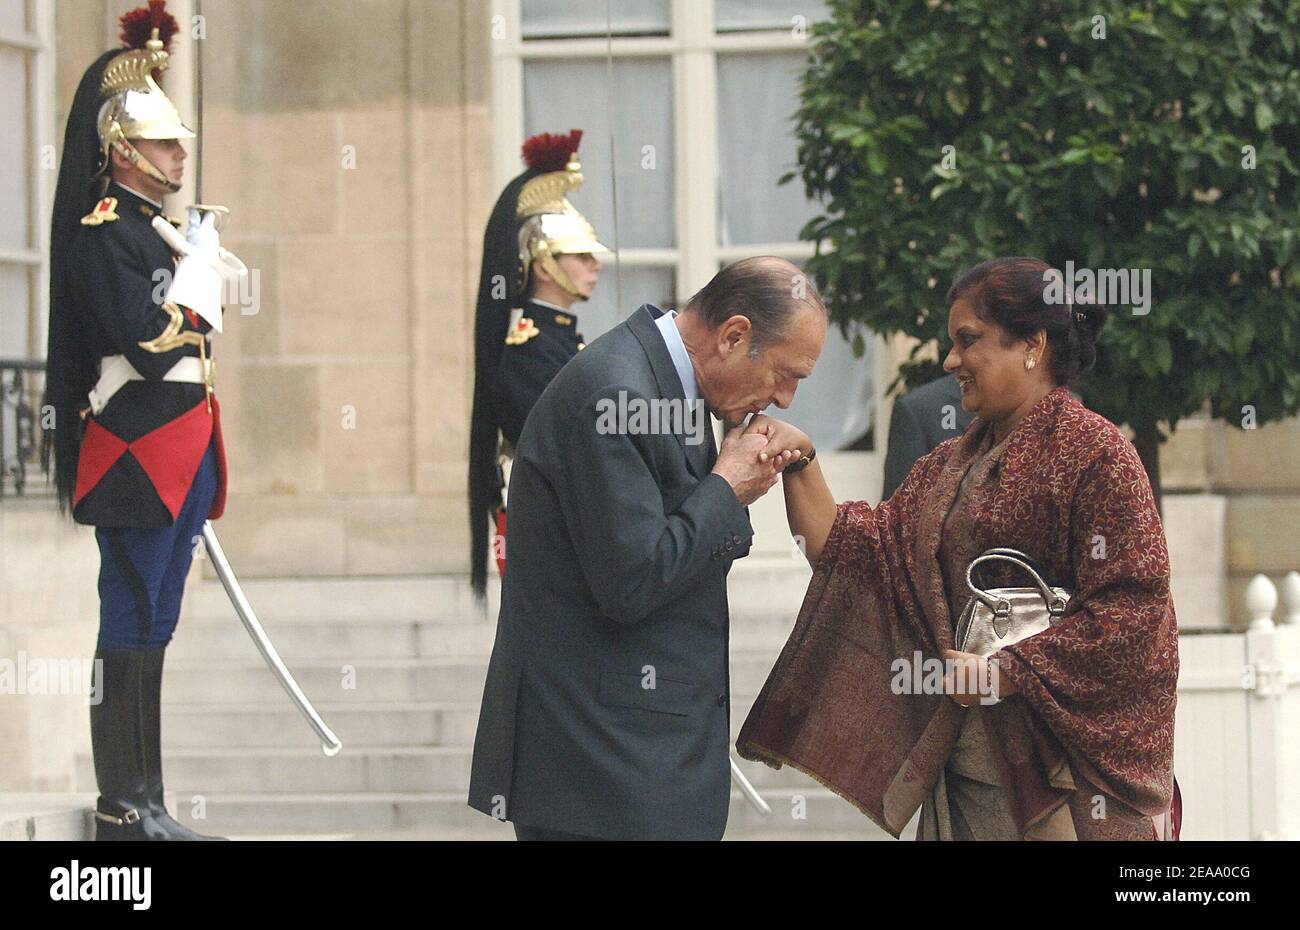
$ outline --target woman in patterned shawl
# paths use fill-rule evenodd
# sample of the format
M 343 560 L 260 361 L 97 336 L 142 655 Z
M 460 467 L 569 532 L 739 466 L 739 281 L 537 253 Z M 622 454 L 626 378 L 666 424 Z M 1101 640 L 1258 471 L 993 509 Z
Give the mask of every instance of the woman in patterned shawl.
M 962 405 L 977 417 L 963 435 L 949 439 L 917 462 L 895 494 L 874 509 L 863 501 L 836 504 L 815 461 L 783 481 L 789 524 L 815 570 L 796 625 L 737 739 L 744 758 L 801 769 L 836 791 L 897 838 L 919 808 L 918 839 L 1152 839 L 1154 819 L 1170 811 L 1178 652 L 1166 541 L 1148 480 L 1134 448 L 1113 424 L 1084 408 L 1069 392 L 1070 381 L 1093 365 L 1104 309 L 1045 301 L 1046 262 L 1025 258 L 1002 258 L 981 264 L 959 278 L 949 293 L 951 350 L 943 365 L 962 385 Z M 993 547 L 1011 547 L 1032 556 L 1071 597 L 1065 616 L 1049 629 L 995 653 L 988 661 L 952 650 L 955 621 L 969 596 L 964 571 L 972 558 Z M 774 448 L 811 449 L 807 436 L 777 420 L 759 418 L 750 428 L 768 433 Z M 900 678 L 934 660 L 950 660 L 940 687 L 899 686 Z M 991 586 L 1029 584 L 1015 568 L 995 562 L 981 578 Z M 980 670 L 963 687 L 955 662 Z

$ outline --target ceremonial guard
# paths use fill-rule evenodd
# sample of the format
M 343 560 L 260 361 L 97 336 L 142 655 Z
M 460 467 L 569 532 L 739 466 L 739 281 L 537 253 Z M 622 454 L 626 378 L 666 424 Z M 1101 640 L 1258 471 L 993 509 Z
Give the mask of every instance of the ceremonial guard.
M 469 461 L 469 496 L 472 537 L 471 578 L 474 591 L 481 597 L 485 590 L 489 528 L 495 523 L 497 539 L 493 547 L 500 572 L 504 573 L 505 500 L 506 469 L 530 409 L 560 369 L 584 346 L 572 304 L 591 298 L 602 267 L 598 257 L 610 251 L 598 241 L 592 225 L 568 202 L 567 193 L 580 189 L 583 179 L 577 152 L 583 131 L 575 129 L 566 135 L 543 134 L 527 139 L 522 150 L 527 169 L 506 187 L 492 211 L 485 235 L 475 331 L 475 380 Z
M 101 559 L 98 587 L 101 600 L 91 732 L 97 786 L 96 839 L 209 840 L 178 823 L 165 810 L 161 762 L 160 697 L 164 654 L 177 622 L 186 575 L 205 519 L 219 517 L 224 506 L 226 475 L 217 402 L 212 392 L 210 332 L 221 328 L 222 279 L 214 211 L 193 207 L 184 239 L 162 212 L 162 197 L 181 188 L 186 140 L 195 138 L 155 80 L 168 65 L 166 46 L 178 28 L 159 0 L 122 17 L 123 49 L 107 52 L 91 65 L 78 86 L 67 123 L 52 222 L 50 313 L 46 392 L 54 411 L 55 474 L 60 507 L 78 523 L 93 525 Z

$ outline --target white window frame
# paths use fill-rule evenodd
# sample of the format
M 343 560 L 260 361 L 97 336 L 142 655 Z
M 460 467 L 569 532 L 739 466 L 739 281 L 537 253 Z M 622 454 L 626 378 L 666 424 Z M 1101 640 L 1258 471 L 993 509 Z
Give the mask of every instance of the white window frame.
M 28 150 L 21 170 L 26 172 L 26 186 L 29 247 L 18 249 L 0 248 L 0 265 L 25 269 L 29 273 L 28 340 L 24 355 L 29 358 L 44 358 L 47 332 L 49 273 L 49 224 L 57 172 L 42 168 L 46 145 L 53 146 L 56 154 L 59 144 L 54 131 L 55 99 L 55 63 L 53 49 L 55 13 L 53 0 L 18 0 L 24 4 L 29 31 L 18 33 L 0 31 L 0 47 L 28 54 L 30 65 L 27 71 L 26 101 Z
M 671 59 L 673 82 L 676 246 L 669 248 L 629 248 L 606 240 L 617 252 L 616 262 L 627 267 L 671 267 L 676 271 L 676 294 L 693 294 L 713 277 L 720 265 L 752 255 L 771 254 L 802 263 L 814 254 L 814 243 L 799 241 L 720 246 L 717 211 L 718 185 L 717 58 L 718 54 L 792 52 L 805 48 L 806 40 L 796 36 L 795 28 L 731 33 L 716 32 L 713 0 L 670 0 L 670 35 L 661 37 L 566 38 L 522 40 L 521 0 L 492 0 L 491 77 L 495 190 L 500 190 L 519 172 L 518 143 L 524 135 L 523 69 L 526 61 L 553 59 L 592 59 L 650 57 Z M 836 454 L 879 458 L 878 464 L 858 463 L 874 474 L 883 461 L 891 405 L 883 402 L 891 375 L 892 355 L 884 338 L 866 331 L 863 336 L 872 340 L 874 352 L 873 379 L 876 410 L 873 452 Z

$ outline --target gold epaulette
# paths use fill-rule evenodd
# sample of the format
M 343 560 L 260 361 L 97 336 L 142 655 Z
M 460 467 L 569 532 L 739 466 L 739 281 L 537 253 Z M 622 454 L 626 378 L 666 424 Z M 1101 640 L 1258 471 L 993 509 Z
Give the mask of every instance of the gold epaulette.
M 115 197 L 105 197 L 99 201 L 91 212 L 81 218 L 81 224 L 88 226 L 97 226 L 118 220 L 119 216 L 116 212 L 118 201 Z
M 539 333 L 539 329 L 530 318 L 522 317 L 507 334 L 505 344 L 509 346 L 523 345 Z

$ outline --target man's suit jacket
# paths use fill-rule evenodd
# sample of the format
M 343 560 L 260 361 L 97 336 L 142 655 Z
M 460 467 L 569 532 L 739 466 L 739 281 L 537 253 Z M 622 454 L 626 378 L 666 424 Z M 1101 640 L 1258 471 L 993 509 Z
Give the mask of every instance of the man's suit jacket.
M 915 462 L 947 439 L 962 434 L 975 416 L 963 410 L 961 392 L 955 376 L 948 374 L 913 390 L 894 401 L 884 471 L 883 500 L 888 499 L 902 482 Z M 952 428 L 945 428 L 945 422 L 953 422 Z M 956 415 L 949 418 L 949 406 Z
M 562 369 L 536 403 L 522 431 L 511 476 L 509 546 L 497 632 L 482 703 L 473 757 L 469 804 L 485 813 L 531 826 L 603 838 L 720 838 L 725 828 L 730 791 L 727 573 L 733 560 L 747 554 L 753 533 L 746 509 L 723 478 L 709 473 L 713 434 L 693 446 L 682 433 L 636 434 L 601 427 L 611 406 L 663 398 L 685 403 L 684 391 L 655 319 L 661 311 L 647 305 L 588 347 Z

